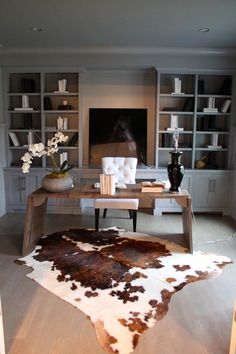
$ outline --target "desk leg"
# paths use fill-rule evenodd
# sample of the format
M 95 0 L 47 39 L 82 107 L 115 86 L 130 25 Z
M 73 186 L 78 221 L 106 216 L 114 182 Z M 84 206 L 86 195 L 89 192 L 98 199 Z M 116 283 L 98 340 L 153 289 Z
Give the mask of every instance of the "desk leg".
M 191 210 L 192 212 L 191 203 L 191 198 L 187 199 L 187 205 L 186 207 L 182 207 L 182 217 L 183 229 L 183 233 L 188 243 L 189 249 L 191 253 L 193 253 L 193 249 L 192 232 L 192 217 Z
M 29 195 L 28 199 L 25 220 L 24 237 L 23 242 L 22 255 L 24 256 L 30 253 L 34 248 L 36 244 L 38 239 L 43 235 L 44 220 L 47 206 L 47 198 L 35 198 Z

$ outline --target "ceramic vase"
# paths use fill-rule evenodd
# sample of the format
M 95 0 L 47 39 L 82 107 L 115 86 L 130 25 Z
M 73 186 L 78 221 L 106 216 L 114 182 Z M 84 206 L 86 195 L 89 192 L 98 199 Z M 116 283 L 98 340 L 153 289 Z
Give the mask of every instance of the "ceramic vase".
M 170 187 L 169 191 L 172 192 L 179 192 L 179 188 L 181 184 L 184 174 L 184 167 L 180 162 L 180 160 L 182 153 L 183 152 L 176 150 L 170 152 L 171 156 L 171 161 L 168 165 L 167 169 L 168 173 L 168 177 L 170 182 Z
M 51 192 L 60 192 L 68 190 L 72 188 L 73 188 L 73 181 L 72 177 L 68 175 L 66 176 L 54 178 L 49 175 L 46 175 L 42 180 L 42 186 L 46 191 Z

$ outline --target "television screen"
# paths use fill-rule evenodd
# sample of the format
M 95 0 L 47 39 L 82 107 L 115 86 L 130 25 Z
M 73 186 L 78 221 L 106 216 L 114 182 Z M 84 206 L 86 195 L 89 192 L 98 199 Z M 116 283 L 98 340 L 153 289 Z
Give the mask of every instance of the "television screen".
M 146 163 L 147 137 L 147 109 L 139 108 L 90 108 L 89 115 L 89 154 L 90 166 L 101 166 L 101 158 L 104 156 L 122 156 L 126 157 L 129 156 L 137 157 L 139 162 Z

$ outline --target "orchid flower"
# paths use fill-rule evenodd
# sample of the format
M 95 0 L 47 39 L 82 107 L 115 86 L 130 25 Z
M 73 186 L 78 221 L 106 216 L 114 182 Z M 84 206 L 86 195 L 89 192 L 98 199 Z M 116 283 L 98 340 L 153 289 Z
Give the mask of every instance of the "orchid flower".
M 22 162 L 23 160 L 22 169 L 23 173 L 29 173 L 30 166 L 34 157 L 42 157 L 44 154 L 52 159 L 52 173 L 58 174 L 62 174 L 65 173 L 72 168 L 72 166 L 68 167 L 67 166 L 67 162 L 64 162 L 59 168 L 57 165 L 53 155 L 55 153 L 59 151 L 58 143 L 62 143 L 67 141 L 69 136 L 65 136 L 62 132 L 58 132 L 50 139 L 49 139 L 46 146 L 41 142 L 34 144 L 29 145 L 28 152 L 25 153 L 21 158 Z

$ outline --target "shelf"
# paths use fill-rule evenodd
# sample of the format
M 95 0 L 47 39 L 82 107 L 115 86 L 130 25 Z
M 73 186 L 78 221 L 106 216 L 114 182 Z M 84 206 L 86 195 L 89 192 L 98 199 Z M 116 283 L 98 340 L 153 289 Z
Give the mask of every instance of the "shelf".
M 171 147 L 159 147 L 159 150 L 162 151 L 171 151 L 175 148 Z M 183 148 L 179 147 L 179 150 L 182 151 L 192 151 L 192 148 Z
M 196 131 L 196 134 L 216 134 L 214 133 L 219 134 L 229 135 L 229 132 L 223 131 Z
M 194 94 L 183 94 L 185 93 L 181 94 L 174 94 L 170 93 L 168 94 L 162 93 L 161 92 L 160 97 L 167 97 L 176 98 L 174 97 L 179 98 L 183 98 L 194 97 Z
M 204 115 L 223 116 L 230 116 L 231 114 L 231 113 L 215 112 L 201 112 L 199 111 L 195 114 L 203 116 Z
M 206 148 L 208 147 L 197 148 L 196 146 L 195 150 L 198 151 L 210 151 L 208 152 L 212 151 L 216 152 L 216 151 L 218 152 L 227 151 L 230 149 L 224 148 L 214 148 L 216 149 L 212 148 Z
M 79 136 L 79 74 L 78 72 L 46 72 L 42 71 L 35 73 L 25 73 L 24 71 L 15 73 L 9 73 L 6 85 L 7 90 L 6 95 L 6 119 L 9 133 L 15 133 L 16 137 L 21 145 L 17 146 L 12 146 L 12 140 L 9 135 L 7 150 L 7 166 L 22 165 L 21 159 L 23 152 L 28 150 L 27 141 L 28 143 L 28 133 L 32 131 L 34 138 L 34 143 L 41 142 L 46 143 L 49 138 L 52 138 L 57 131 L 57 118 L 61 116 L 68 119 L 67 124 L 68 129 L 60 131 L 69 137 L 68 141 L 73 138 L 71 141 L 71 146 L 60 146 L 59 151 L 68 151 L 68 155 L 75 166 L 79 166 L 79 144 L 80 140 L 78 137 L 74 145 L 75 134 Z M 34 110 L 21 109 L 16 111 L 14 108 L 22 107 L 22 95 L 28 96 L 29 106 Z M 59 80 L 66 79 L 65 92 L 59 92 Z M 43 156 L 39 161 L 39 166 L 44 167 L 47 157 Z M 63 101 L 67 101 L 67 105 L 63 107 Z M 54 158 L 58 158 L 56 153 Z M 69 107 L 73 109 L 64 109 Z M 63 108 L 62 110 L 57 108 Z
M 53 133 L 60 132 L 64 134 L 65 133 L 76 133 L 77 131 L 78 130 L 72 129 L 67 129 L 61 130 L 63 129 L 58 129 L 54 128 L 56 129 L 51 129 L 45 128 L 44 132 L 45 131 L 47 133 Z
M 27 133 L 29 132 L 36 133 L 41 132 L 41 129 L 28 129 L 22 128 L 24 129 L 10 129 L 7 131 L 12 132 L 16 132 L 23 133 L 21 132 L 25 133 L 23 132 Z
M 192 111 L 162 111 L 164 110 L 160 111 L 159 114 L 163 115 L 166 114 L 176 114 L 181 115 L 179 114 L 184 115 L 193 115 L 194 112 Z
M 8 96 L 13 96 L 11 97 L 16 96 L 20 96 L 24 95 L 31 96 L 40 96 L 40 92 L 17 92 L 15 93 L 8 93 Z
M 46 92 L 42 94 L 44 95 L 42 96 L 73 96 L 78 97 L 78 93 L 76 92 Z
M 41 112 L 49 114 L 52 113 L 61 114 L 59 113 L 65 114 L 63 113 L 72 114 L 77 114 L 80 112 L 77 110 L 44 110 Z
M 160 130 L 159 129 L 159 133 L 169 134 L 173 134 L 174 132 L 175 131 Z M 179 134 L 193 134 L 193 131 L 189 131 L 183 130 L 185 131 L 179 131 Z
M 174 131 L 166 131 L 168 127 L 175 125 L 185 129 L 179 132 L 179 149 L 185 153 L 183 155 L 184 167 L 194 168 L 196 159 L 208 155 L 213 159 L 216 152 L 216 160 L 218 168 L 225 169 L 229 162 L 230 130 L 230 122 L 231 114 L 229 106 L 227 112 L 220 112 L 225 105 L 226 100 L 230 100 L 232 105 L 232 77 L 229 75 L 215 74 L 180 74 L 160 72 L 158 75 L 158 88 L 159 96 L 157 100 L 158 104 L 157 110 L 158 114 L 157 131 L 156 141 L 158 142 L 156 163 L 158 167 L 162 166 L 169 158 L 168 154 L 173 148 L 173 137 Z M 175 84 L 178 90 L 178 82 L 177 78 L 181 81 L 181 94 L 173 94 L 173 87 Z M 213 145 L 212 140 L 217 138 L 219 147 L 220 145 L 224 148 L 214 148 L 208 149 L 207 145 Z M 203 109 L 211 105 L 219 110 L 216 112 L 204 112 Z M 211 97 L 215 98 L 212 102 L 208 99 Z M 172 120 L 171 115 L 178 116 Z M 181 148 L 181 144 L 186 147 Z M 218 133 L 217 137 L 213 135 Z
M 22 114 L 20 113 L 27 114 L 25 113 L 29 114 L 36 113 L 41 113 L 41 110 L 19 110 L 21 111 L 15 110 L 8 110 L 8 113 L 15 114 Z
M 209 94 L 198 94 L 197 97 L 200 98 L 207 98 L 211 97 L 225 99 L 232 99 L 232 95 L 225 95 Z

